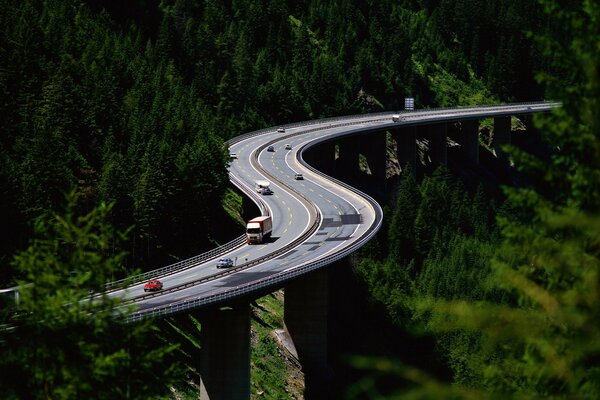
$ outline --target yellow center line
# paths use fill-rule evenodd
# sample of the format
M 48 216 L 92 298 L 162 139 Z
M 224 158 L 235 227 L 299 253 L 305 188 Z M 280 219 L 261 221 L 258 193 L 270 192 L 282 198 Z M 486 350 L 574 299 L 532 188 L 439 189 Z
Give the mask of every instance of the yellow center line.
M 285 228 L 285 230 L 283 232 L 284 235 L 288 230 L 288 228 Z
M 290 220 L 288 224 L 289 225 L 293 224 L 292 223 L 292 220 Z
M 333 204 L 334 208 L 337 209 L 338 209 L 337 205 Z
M 284 200 L 283 199 L 282 202 L 285 206 L 286 204 Z

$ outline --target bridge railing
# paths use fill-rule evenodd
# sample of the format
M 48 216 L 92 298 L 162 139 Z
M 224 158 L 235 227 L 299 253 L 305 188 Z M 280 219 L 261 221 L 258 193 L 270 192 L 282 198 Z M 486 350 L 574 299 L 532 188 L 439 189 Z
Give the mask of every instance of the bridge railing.
M 330 117 L 314 120 L 291 123 L 280 125 L 286 129 L 291 128 L 313 125 L 332 123 L 342 120 L 348 121 L 349 120 L 362 119 L 366 117 L 371 117 L 375 119 L 379 118 L 390 117 L 395 114 L 402 113 L 411 114 L 427 112 L 431 111 L 436 113 L 455 110 L 459 111 L 470 108 L 502 107 L 503 106 L 509 107 L 530 106 L 540 106 L 545 105 L 551 108 L 559 107 L 562 103 L 549 101 L 539 102 L 527 102 L 503 104 L 494 104 L 475 106 L 457 106 L 453 107 L 427 108 L 412 110 L 400 110 L 386 111 L 375 113 Z M 251 137 L 260 135 L 265 133 L 274 132 L 276 128 L 270 127 L 246 133 L 232 138 L 225 142 L 228 146 Z
M 187 269 L 220 256 L 246 244 L 246 235 L 244 234 L 227 243 L 204 253 L 175 263 L 167 266 L 142 273 L 108 283 L 104 287 L 109 290 L 137 283 L 150 279 L 167 275 Z M 269 210 L 265 203 L 252 189 L 247 187 L 234 176 L 230 174 L 230 179 L 232 183 L 247 195 L 257 206 L 263 215 L 269 215 Z
M 170 265 L 142 273 L 130 276 L 126 278 L 106 283 L 104 287 L 108 290 L 119 288 L 141 282 L 153 278 L 155 278 L 171 274 L 189 268 L 217 257 L 245 244 L 246 240 L 245 235 L 242 235 L 223 245 L 199 255 L 174 263 Z

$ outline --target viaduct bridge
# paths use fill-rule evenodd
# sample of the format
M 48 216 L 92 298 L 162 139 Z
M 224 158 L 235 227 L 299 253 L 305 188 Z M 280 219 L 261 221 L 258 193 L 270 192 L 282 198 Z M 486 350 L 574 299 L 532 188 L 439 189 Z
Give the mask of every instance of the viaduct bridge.
M 293 341 L 305 374 L 307 396 L 315 394 L 328 373 L 327 347 L 328 311 L 330 285 L 335 278 L 326 267 L 352 253 L 375 235 L 381 225 L 384 212 L 372 197 L 335 178 L 351 181 L 360 174 L 360 164 L 367 164 L 374 182 L 386 182 L 386 156 L 392 139 L 399 165 L 417 165 L 417 142 L 430 164 L 446 164 L 449 139 L 458 144 L 465 161 L 476 166 L 480 161 L 479 120 L 493 118 L 493 147 L 500 163 L 508 166 L 509 161 L 501 146 L 511 142 L 511 116 L 525 117 L 559 107 L 560 103 L 539 102 L 517 104 L 379 113 L 315 120 L 247 133 L 229 141 L 229 150 L 237 155 L 230 165 L 230 181 L 257 205 L 263 215 L 271 215 L 273 219 L 273 236 L 266 244 L 246 245 L 243 236 L 205 254 L 131 278 L 136 283 L 120 290 L 118 281 L 107 285 L 114 295 L 124 296 L 128 303 L 136 303 L 139 309 L 130 316 L 130 320 L 181 313 L 197 313 L 202 323 L 201 342 L 203 347 L 198 361 L 204 398 L 217 399 L 242 399 L 250 397 L 250 301 L 281 288 L 285 288 L 284 319 L 286 329 Z M 165 290 L 146 295 L 139 284 L 150 277 L 161 277 Z M 274 193 L 268 196 L 259 195 L 254 188 L 255 180 L 269 180 Z M 228 257 L 236 260 L 234 267 L 225 270 L 217 269 L 215 258 Z M 304 176 L 303 180 L 293 179 L 298 172 Z

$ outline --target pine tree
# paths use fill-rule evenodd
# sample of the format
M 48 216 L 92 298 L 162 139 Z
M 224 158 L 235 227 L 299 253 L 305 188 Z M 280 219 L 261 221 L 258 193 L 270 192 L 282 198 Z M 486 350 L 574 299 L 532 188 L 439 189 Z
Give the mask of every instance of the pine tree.
M 89 213 L 82 215 L 77 214 L 77 196 L 70 194 L 65 214 L 46 214 L 36 220 L 35 228 L 36 236 L 28 248 L 17 255 L 13 263 L 23 276 L 19 289 L 18 313 L 10 314 L 3 309 L 0 330 L 0 382 L 4 399 L 88 398 L 104 399 L 119 398 L 146 398 L 168 393 L 168 384 L 179 367 L 175 361 L 169 358 L 176 348 L 164 345 L 158 338 L 153 323 L 148 321 L 137 324 L 125 324 L 123 312 L 115 312 L 120 300 L 104 292 L 104 285 L 122 266 L 124 253 L 113 253 L 113 241 L 122 239 L 122 235 L 114 231 L 105 221 L 112 207 L 103 203 Z

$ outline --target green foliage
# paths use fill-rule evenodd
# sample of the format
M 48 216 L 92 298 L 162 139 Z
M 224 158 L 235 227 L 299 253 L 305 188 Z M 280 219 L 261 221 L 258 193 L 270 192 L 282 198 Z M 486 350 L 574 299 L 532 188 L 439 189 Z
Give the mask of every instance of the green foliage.
M 540 43 L 545 46 L 544 53 L 555 70 L 550 74 L 542 74 L 542 79 L 551 85 L 548 90 L 563 101 L 563 108 L 552 114 L 536 120 L 547 142 L 557 145 L 548 162 L 521 151 L 512 150 L 517 164 L 534 178 L 532 186 L 520 189 L 506 189 L 509 207 L 502 212 L 498 220 L 502 235 L 502 242 L 494 256 L 486 286 L 488 291 L 497 295 L 484 301 L 456 300 L 419 296 L 413 299 L 414 310 L 425 323 L 425 329 L 441 338 L 455 372 L 455 382 L 479 390 L 481 398 L 493 398 L 494 394 L 515 398 L 598 398 L 600 394 L 600 369 L 598 365 L 600 329 L 600 260 L 598 256 L 600 233 L 598 181 L 599 117 L 597 112 L 600 95 L 599 54 L 598 50 L 600 9 L 594 1 L 565 5 L 550 0 L 541 2 L 555 24 L 552 35 L 541 36 Z M 451 398 L 457 387 L 442 387 L 442 392 L 427 390 L 428 394 Z M 418 393 L 423 387 L 407 394 Z M 467 391 L 458 397 L 468 397 Z
M 258 299 L 252 306 L 252 341 L 251 364 L 251 399 L 285 399 L 301 395 L 299 387 L 290 386 L 290 376 L 300 373 L 291 371 L 290 365 L 284 361 L 290 357 L 283 353 L 273 336 L 273 329 L 283 329 L 283 300 L 280 292 Z
M 63 193 L 76 184 L 89 209 L 101 201 L 115 201 L 110 220 L 121 229 L 134 225 L 127 264 L 146 268 L 171 261 L 168 254 L 191 255 L 230 237 L 214 222 L 227 217 L 219 207 L 228 183 L 222 141 L 245 131 L 310 118 L 401 108 L 403 96 L 412 95 L 421 106 L 469 104 L 493 100 L 484 86 L 487 64 L 473 54 L 471 66 L 464 53 L 469 51 L 448 28 L 453 20 L 471 22 L 466 12 L 473 3 L 465 0 L 453 10 L 449 2 L 428 2 L 424 11 L 414 2 L 379 1 L 357 4 L 352 1 L 294 3 L 247 0 L 232 2 L 169 0 L 151 4 L 144 0 L 129 1 L 127 8 L 110 1 L 0 1 L 2 57 L 0 61 L 0 116 L 2 169 L 0 219 L 14 222 L 5 242 L 6 253 L 22 248 L 31 234 L 31 221 L 42 213 L 59 209 Z M 528 6 L 506 8 L 495 5 L 503 17 L 498 26 L 508 26 L 502 50 L 481 39 L 478 47 L 510 73 L 521 60 L 506 47 L 521 37 L 511 19 L 523 20 L 533 12 Z M 522 71 L 493 86 L 527 87 L 532 77 Z
M 14 267 L 21 272 L 24 279 L 19 288 L 18 312 L 14 314 L 2 314 L 4 326 L 0 332 L 0 345 L 3 355 L 0 361 L 0 379 L 4 398 L 56 398 L 60 399 L 83 398 L 144 398 L 167 392 L 169 382 L 178 364 L 168 358 L 176 347 L 163 345 L 157 337 L 155 329 L 150 321 L 134 324 L 126 324 L 122 313 L 115 310 L 119 303 L 119 298 L 106 294 L 104 284 L 121 265 L 125 256 L 121 252 L 109 255 L 115 243 L 123 237 L 105 222 L 111 207 L 103 203 L 88 214 L 79 215 L 76 210 L 77 195 L 72 194 L 67 197 L 68 206 L 63 215 L 45 215 L 37 219 L 35 227 L 36 238 L 27 249 L 14 258 Z
M 434 296 L 447 299 L 481 299 L 496 296 L 481 284 L 490 273 L 489 260 L 494 255 L 494 207 L 480 186 L 474 194 L 469 194 L 464 187 L 451 176 L 446 168 L 438 168 L 431 177 L 425 177 L 418 186 L 409 167 L 405 168 L 396 198 L 396 205 L 388 212 L 390 222 L 386 242 L 388 251 L 379 256 L 371 248 L 364 251 L 357 272 L 367 286 L 373 299 L 383 304 L 392 320 L 399 325 L 413 325 L 414 312 L 410 305 L 415 296 Z

